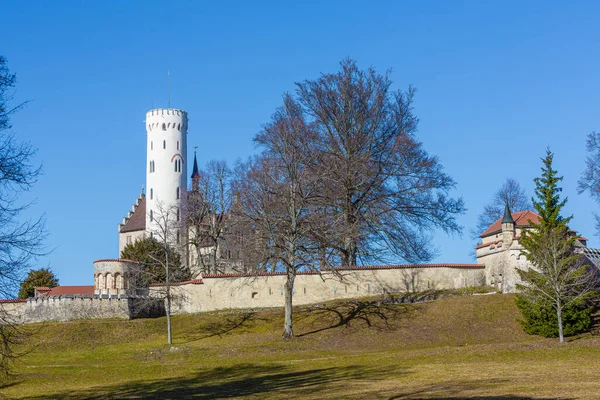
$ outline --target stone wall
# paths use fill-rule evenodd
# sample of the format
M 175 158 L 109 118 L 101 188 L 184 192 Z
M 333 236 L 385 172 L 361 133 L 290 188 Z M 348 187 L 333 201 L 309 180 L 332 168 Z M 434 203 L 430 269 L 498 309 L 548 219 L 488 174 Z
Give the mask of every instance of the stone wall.
M 334 273 L 298 273 L 294 286 L 294 305 L 302 305 L 337 299 L 348 299 L 383 294 L 445 289 L 454 289 L 482 285 L 484 281 L 484 266 L 471 264 L 452 266 L 398 266 L 363 268 L 338 270 Z M 205 275 L 202 279 L 171 287 L 174 298 L 173 313 L 192 313 L 224 309 L 280 307 L 284 304 L 283 288 L 287 277 L 282 272 L 257 276 L 229 275 Z M 154 286 L 150 291 L 156 295 L 159 291 L 164 293 L 164 288 Z
M 139 317 L 154 317 L 164 315 L 164 305 L 155 299 L 136 297 L 112 296 L 77 297 L 66 295 L 68 296 L 37 297 L 28 299 L 20 309 L 21 317 L 19 322 L 28 323 L 50 321 L 64 321 L 82 319 L 96 319 L 105 318 L 128 319 Z

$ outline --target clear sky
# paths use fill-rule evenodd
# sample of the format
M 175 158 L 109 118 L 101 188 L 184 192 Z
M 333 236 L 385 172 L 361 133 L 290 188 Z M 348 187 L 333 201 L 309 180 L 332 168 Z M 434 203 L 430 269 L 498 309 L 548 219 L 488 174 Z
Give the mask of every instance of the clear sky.
M 172 74 L 171 106 L 189 112 L 188 158 L 197 144 L 200 165 L 211 159 L 224 159 L 232 163 L 255 152 L 251 139 L 281 102 L 283 92 L 293 90 L 295 82 L 336 71 L 341 58 L 352 57 L 364 68 L 371 66 L 382 72 L 391 67 L 394 87 L 404 89 L 412 83 L 418 90 L 414 109 L 420 120 L 419 138 L 457 182 L 456 196 L 463 196 L 469 210 L 458 219 L 465 228 L 463 238 L 436 234 L 432 243 L 440 249 L 435 262 L 472 262 L 473 241 L 468 236 L 478 214 L 508 176 L 517 180 L 533 195 L 533 178 L 538 176 L 546 146 L 555 151 L 555 167 L 564 177 L 563 192 L 569 199 L 565 212 L 575 216 L 571 226 L 590 239 L 590 246 L 600 246 L 593 228 L 593 211 L 599 208 L 587 195 L 577 195 L 576 185 L 584 166 L 586 134 L 600 128 L 600 2 L 514 1 L 343 1 L 286 2 L 114 1 L 6 1 L 1 3 L 0 52 L 18 77 L 16 99 L 32 101 L 12 119 L 16 135 L 39 149 L 35 160 L 43 164 L 43 177 L 23 199 L 37 199 L 27 215 L 46 214 L 50 255 L 39 260 L 39 266 L 50 266 L 58 275 L 62 285 L 93 284 L 93 260 L 118 257 L 118 226 L 145 183 L 145 111 L 167 105 L 167 70 Z

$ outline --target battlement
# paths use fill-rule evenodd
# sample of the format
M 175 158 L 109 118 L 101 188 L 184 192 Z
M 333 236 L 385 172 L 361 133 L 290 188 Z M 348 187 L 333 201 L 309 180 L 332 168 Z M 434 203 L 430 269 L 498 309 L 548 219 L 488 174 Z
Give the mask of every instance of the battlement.
M 146 117 L 167 116 L 167 115 L 178 116 L 187 118 L 187 112 L 183 110 L 170 108 L 156 108 L 158 109 L 154 109 L 147 112 Z

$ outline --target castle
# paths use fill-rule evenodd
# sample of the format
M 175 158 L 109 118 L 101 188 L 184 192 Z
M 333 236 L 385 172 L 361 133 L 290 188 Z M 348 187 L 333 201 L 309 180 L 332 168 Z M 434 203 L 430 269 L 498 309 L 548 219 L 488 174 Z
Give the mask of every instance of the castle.
M 511 212 L 507 205 L 504 215 L 481 234 L 481 242 L 476 249 L 477 264 L 434 264 L 367 266 L 335 269 L 319 273 L 310 271 L 299 272 L 294 285 L 294 304 L 299 305 L 337 299 L 355 298 L 372 295 L 440 289 L 456 289 L 472 286 L 489 285 L 504 293 L 514 292 L 518 279 L 517 268 L 529 268 L 528 261 L 521 254 L 522 247 L 519 242 L 522 232 L 540 219 L 533 211 Z M 194 265 L 203 252 L 188 245 L 189 228 L 187 222 L 187 147 L 188 117 L 186 111 L 169 108 L 149 110 L 146 114 L 146 193 L 139 196 L 126 216 L 119 225 L 119 255 L 125 246 L 146 237 L 158 235 L 179 250 L 189 266 Z M 164 311 L 164 302 L 157 294 L 163 288 L 159 285 L 153 285 L 140 295 L 137 278 L 140 266 L 137 262 L 117 258 L 96 260 L 93 264 L 93 286 L 61 286 L 54 288 L 36 288 L 35 297 L 25 300 L 0 300 L 5 311 L 11 312 L 16 321 L 25 322 L 87 318 L 131 318 L 137 316 L 161 315 Z M 172 292 L 179 300 L 173 304 L 173 313 L 190 313 L 223 309 L 283 306 L 285 274 L 277 272 L 252 274 L 236 273 L 203 274 L 193 269 L 193 280 L 173 283 Z M 578 237 L 578 247 L 591 263 L 600 265 L 600 251 L 587 248 L 586 238 Z M 194 154 L 192 179 L 197 185 L 198 173 L 197 160 Z M 165 216 L 171 221 L 166 225 Z

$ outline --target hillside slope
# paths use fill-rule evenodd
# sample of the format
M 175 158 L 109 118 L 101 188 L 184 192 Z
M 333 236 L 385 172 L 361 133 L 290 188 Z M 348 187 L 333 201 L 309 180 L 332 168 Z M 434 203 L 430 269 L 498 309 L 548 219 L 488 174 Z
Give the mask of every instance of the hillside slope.
M 542 339 L 524 334 L 516 321 L 518 314 L 511 295 L 453 297 L 430 302 L 404 305 L 387 305 L 372 301 L 333 303 L 295 310 L 295 340 L 281 340 L 283 313 L 279 310 L 174 316 L 174 349 L 165 346 L 165 319 L 122 321 L 79 321 L 43 325 L 35 337 L 36 348 L 19 365 L 20 380 L 2 391 L 7 398 L 83 399 L 102 398 L 208 399 L 219 398 L 302 398 L 306 399 L 363 398 L 407 399 L 470 398 L 487 399 L 600 398 L 600 386 L 597 382 L 600 341 L 588 336 L 561 346 L 554 340 Z

